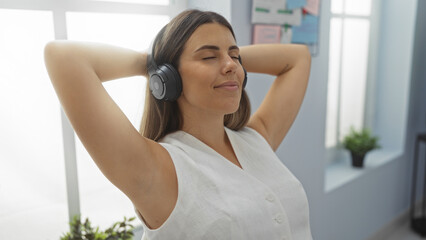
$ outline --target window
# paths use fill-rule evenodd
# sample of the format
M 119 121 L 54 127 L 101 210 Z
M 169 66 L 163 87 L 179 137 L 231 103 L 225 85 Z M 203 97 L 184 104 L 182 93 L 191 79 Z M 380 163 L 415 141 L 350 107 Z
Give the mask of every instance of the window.
M 43 59 L 43 48 L 46 43 L 54 38 L 53 31 L 52 13 L 47 11 L 19 10 L 10 10 L 0 9 L 0 75 L 0 170 L 0 225 L 3 226 L 0 232 L 0 239 L 8 239 L 57 238 L 59 233 L 67 227 L 67 208 L 64 172 L 63 149 L 59 103 L 46 74 Z M 49 232 L 39 233 L 41 227 L 50 228 Z
M 72 215 L 79 214 L 92 220 L 92 224 L 104 229 L 125 216 L 135 216 L 131 202 L 103 176 L 90 157 L 67 121 L 46 72 L 43 59 L 43 50 L 46 43 L 55 39 L 66 39 L 103 42 L 142 51 L 148 48 L 156 33 L 175 15 L 184 9 L 186 1 L 180 0 L 169 1 L 129 0 L 104 1 L 90 0 L 62 0 L 58 1 L 42 0 L 37 1 L 27 0 L 20 1 L 6 0 L 0 3 L 0 106 L 0 118 L 2 123 L 0 127 L 0 225 L 5 226 L 0 232 L 0 239 L 57 239 L 68 230 L 68 223 Z M 104 87 L 137 130 L 142 116 L 146 80 L 140 76 L 122 80 L 103 83 Z
M 329 156 L 326 158 L 330 161 L 341 157 L 339 146 L 344 136 L 349 132 L 351 125 L 357 129 L 364 127 L 370 127 L 371 115 L 372 98 L 369 96 L 374 80 L 374 62 L 375 50 L 373 47 L 377 37 L 372 30 L 375 26 L 376 14 L 372 11 L 374 6 L 374 0 L 331 0 L 330 35 L 329 68 L 328 91 L 325 147 Z

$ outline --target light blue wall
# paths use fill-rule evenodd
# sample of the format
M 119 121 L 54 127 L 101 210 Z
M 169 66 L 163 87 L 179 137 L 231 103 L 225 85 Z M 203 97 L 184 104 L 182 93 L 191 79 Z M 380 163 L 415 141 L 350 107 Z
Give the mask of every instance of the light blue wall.
M 377 93 L 378 99 L 376 107 L 381 109 L 376 116 L 375 129 L 382 137 L 382 145 L 385 147 L 397 147 L 402 146 L 405 141 L 405 129 L 396 126 L 406 126 L 408 107 L 405 102 L 400 99 L 407 99 L 409 91 L 409 82 L 405 81 L 411 77 L 411 69 L 412 51 L 414 40 L 415 21 L 417 0 L 400 1 L 396 0 L 382 1 L 381 36 L 381 41 L 379 45 L 379 61 L 378 65 L 379 71 L 378 78 Z M 398 96 L 403 95 L 403 97 Z

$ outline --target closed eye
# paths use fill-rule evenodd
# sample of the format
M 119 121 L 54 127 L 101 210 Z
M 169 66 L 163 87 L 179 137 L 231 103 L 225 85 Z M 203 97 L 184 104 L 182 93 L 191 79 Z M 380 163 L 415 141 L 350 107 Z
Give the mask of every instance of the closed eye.
M 201 58 L 204 60 L 214 59 L 217 57 L 214 56 L 209 57 Z M 239 60 L 239 57 L 237 56 L 231 56 L 231 58 L 238 60 Z

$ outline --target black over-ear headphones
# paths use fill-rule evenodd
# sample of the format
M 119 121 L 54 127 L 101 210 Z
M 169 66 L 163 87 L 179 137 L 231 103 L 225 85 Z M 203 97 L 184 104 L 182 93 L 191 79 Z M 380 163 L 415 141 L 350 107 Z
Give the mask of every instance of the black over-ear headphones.
M 167 63 L 157 66 L 152 56 L 153 55 L 148 55 L 147 59 L 148 63 L 148 67 L 149 81 L 150 90 L 154 97 L 159 100 L 174 101 L 180 96 L 182 89 L 182 83 L 180 75 L 176 69 L 172 65 Z
M 148 55 L 147 61 L 148 63 L 149 84 L 151 93 L 156 99 L 160 100 L 171 101 L 175 101 L 180 95 L 182 91 L 182 82 L 181 77 L 177 70 L 172 65 L 167 63 L 157 66 L 152 56 L 153 55 Z M 243 88 L 245 88 L 247 81 L 247 71 L 243 68 L 245 76 L 243 84 Z M 241 58 L 239 55 L 239 61 L 241 65 L 242 63 Z

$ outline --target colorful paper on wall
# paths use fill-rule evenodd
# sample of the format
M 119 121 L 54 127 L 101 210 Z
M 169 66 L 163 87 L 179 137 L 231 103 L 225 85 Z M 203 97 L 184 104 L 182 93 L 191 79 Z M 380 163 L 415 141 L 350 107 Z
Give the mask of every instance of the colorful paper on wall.
M 281 37 L 281 27 L 278 25 L 254 25 L 253 38 L 253 44 L 270 43 L 280 43 Z
M 286 5 L 286 0 L 253 0 L 252 9 L 252 23 L 257 23 L 278 24 L 282 24 L 280 16 L 278 13 L 278 9 L 284 9 Z
M 310 45 L 310 51 L 318 52 L 318 45 L 320 4 L 320 0 L 252 0 L 252 12 L 251 21 L 253 25 L 253 32 L 252 41 L 254 44 L 259 43 L 281 43 L 285 44 L 290 43 L 297 43 Z
M 307 3 L 305 7 L 304 8 L 308 13 L 318 16 L 319 14 L 319 6 L 320 0 L 307 0 Z
M 292 43 L 314 44 L 318 42 L 318 18 L 319 17 L 308 14 L 307 14 L 303 17 L 301 26 L 294 26 L 292 29 Z
M 287 24 L 290 25 L 297 26 L 301 25 L 302 13 L 302 9 L 300 8 L 292 10 L 278 10 L 281 18 L 281 24 L 283 25 Z
M 305 1 L 307 0 L 285 0 L 287 1 L 286 5 L 287 9 L 292 9 L 301 8 L 305 6 L 307 2 Z

